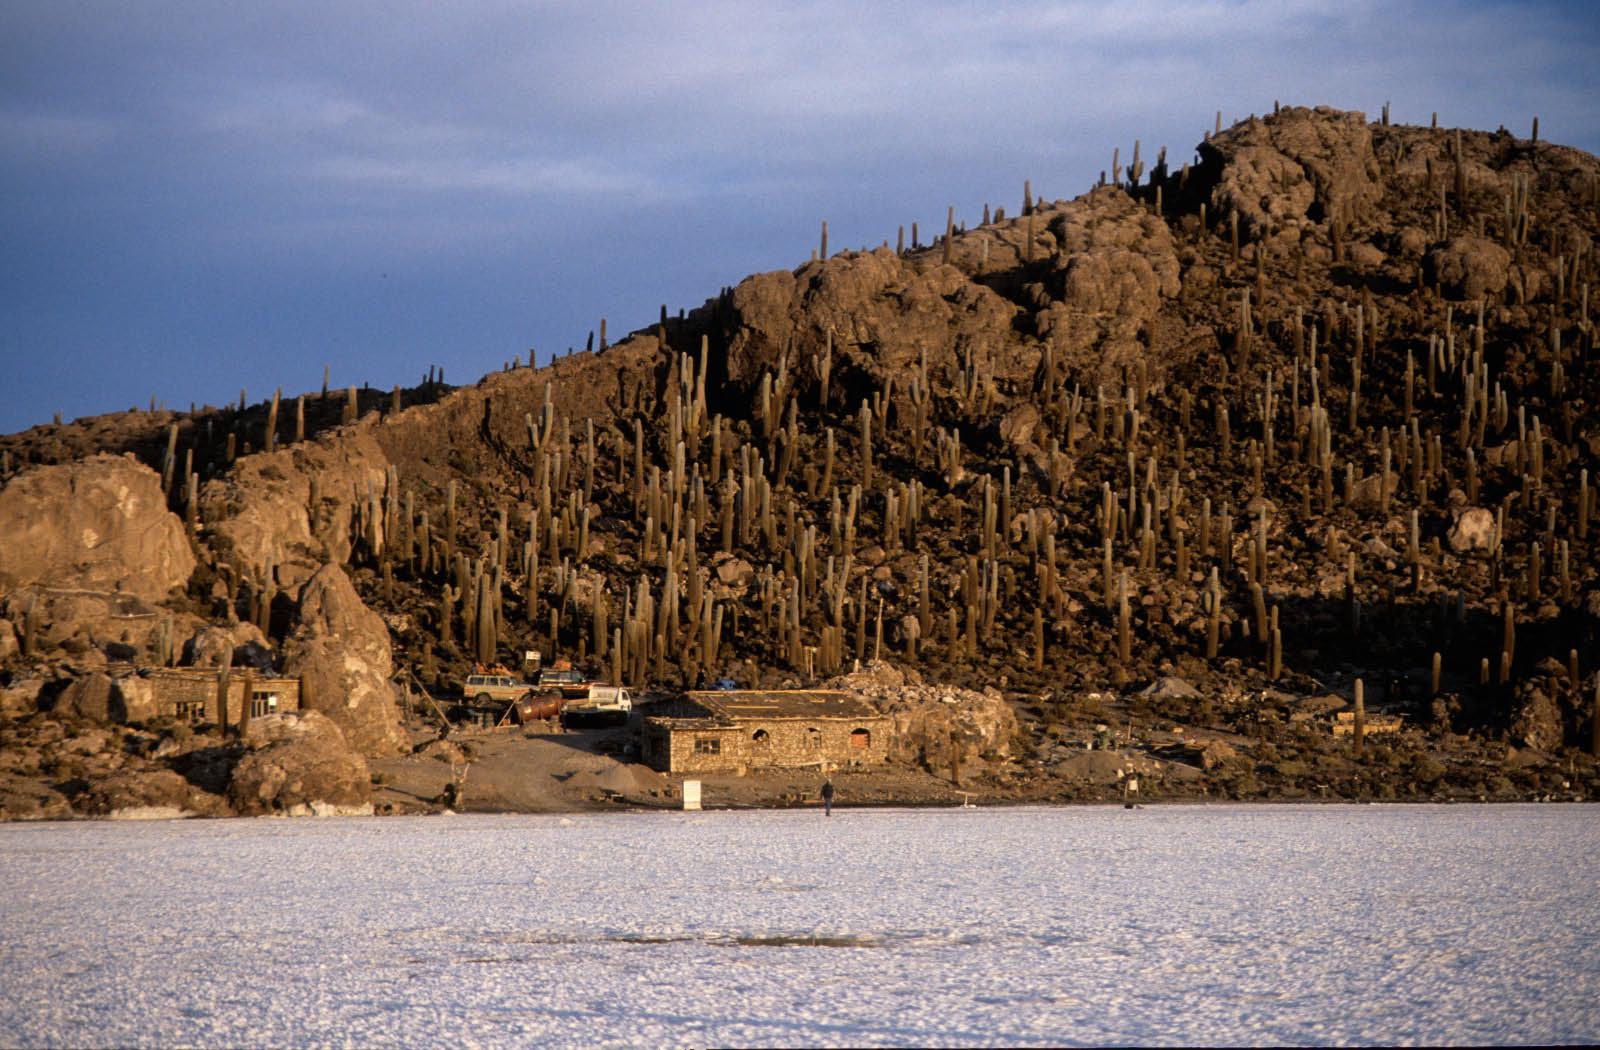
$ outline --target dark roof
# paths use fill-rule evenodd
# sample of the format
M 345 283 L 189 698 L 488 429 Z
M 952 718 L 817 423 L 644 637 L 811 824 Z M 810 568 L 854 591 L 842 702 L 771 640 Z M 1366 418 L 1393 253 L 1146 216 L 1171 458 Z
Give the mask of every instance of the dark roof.
M 850 692 L 822 690 L 707 690 L 687 692 L 686 696 L 691 702 L 716 716 L 732 721 L 755 720 L 876 719 L 884 716 L 870 703 Z

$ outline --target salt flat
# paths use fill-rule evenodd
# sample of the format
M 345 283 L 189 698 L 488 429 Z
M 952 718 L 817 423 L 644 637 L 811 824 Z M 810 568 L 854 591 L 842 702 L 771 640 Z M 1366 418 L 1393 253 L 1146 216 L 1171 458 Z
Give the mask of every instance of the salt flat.
M 1600 1039 L 1600 824 L 1587 806 L 1203 806 L 1032 809 L 791 811 L 12 825 L 0 829 L 0 1043 L 29 1045 L 503 1045 L 1299 1043 L 1593 1042 Z

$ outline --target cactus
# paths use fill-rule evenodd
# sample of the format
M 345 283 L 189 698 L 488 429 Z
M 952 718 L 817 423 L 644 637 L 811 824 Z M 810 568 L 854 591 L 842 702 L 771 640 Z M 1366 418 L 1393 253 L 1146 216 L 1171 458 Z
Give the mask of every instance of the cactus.
M 230 673 L 232 662 L 232 647 L 228 646 L 218 670 L 215 700 L 217 711 L 217 724 L 221 735 L 226 737 L 229 725 Z
M 442 644 L 453 644 L 455 636 L 453 621 L 453 611 L 455 603 L 461 598 L 461 590 L 447 583 L 442 586 L 440 592 L 439 639 Z
M 1352 739 L 1353 752 L 1358 756 L 1364 752 L 1365 720 L 1364 683 L 1361 678 L 1356 678 L 1354 685 L 1354 719 Z
M 474 623 L 477 644 L 475 650 L 478 661 L 486 666 L 492 665 L 495 661 L 498 636 L 493 599 L 488 576 L 480 575 L 478 580 L 477 597 L 477 607 Z
M 1125 669 L 1131 662 L 1131 630 L 1127 575 L 1125 570 L 1119 577 L 1117 603 L 1118 612 L 1117 625 L 1118 647 L 1118 659 Z
M 1278 623 L 1278 607 L 1274 606 L 1271 611 L 1270 641 L 1268 663 L 1268 676 L 1270 680 L 1277 681 L 1281 675 L 1282 667 L 1282 639 L 1281 630 Z

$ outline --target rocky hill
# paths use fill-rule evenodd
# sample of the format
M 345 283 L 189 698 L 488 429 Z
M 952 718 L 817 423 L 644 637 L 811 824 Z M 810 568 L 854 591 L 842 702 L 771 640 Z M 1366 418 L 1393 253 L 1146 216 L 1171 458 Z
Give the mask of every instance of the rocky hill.
M 1030 797 L 1072 795 L 1061 747 L 1109 721 L 1149 748 L 1190 740 L 1208 792 L 1365 797 L 1593 797 L 1600 697 L 1600 379 L 1589 300 L 1600 221 L 1600 161 L 1575 150 L 1507 133 L 1374 124 L 1358 113 L 1286 108 L 1207 137 L 1191 165 L 1145 164 L 1138 146 L 1082 197 L 993 208 L 923 244 L 916 227 L 871 250 L 819 252 L 794 270 L 754 275 L 689 312 L 541 368 L 509 366 L 471 386 L 328 392 L 186 413 L 132 411 L 0 437 L 0 708 L 8 753 L 75 716 L 84 679 L 136 666 L 237 658 L 310 681 L 307 701 L 369 757 L 402 750 L 390 664 L 446 690 L 476 662 L 518 664 L 525 649 L 568 656 L 639 688 L 670 689 L 724 676 L 752 686 L 821 681 L 877 658 L 956 689 L 1000 691 L 1019 720 L 1005 781 Z M 1357 745 L 1332 733 L 1360 678 L 1367 712 L 1400 714 L 1404 729 Z M 91 807 L 93 777 L 61 777 L 52 804 Z M 123 716 L 152 743 L 164 730 Z

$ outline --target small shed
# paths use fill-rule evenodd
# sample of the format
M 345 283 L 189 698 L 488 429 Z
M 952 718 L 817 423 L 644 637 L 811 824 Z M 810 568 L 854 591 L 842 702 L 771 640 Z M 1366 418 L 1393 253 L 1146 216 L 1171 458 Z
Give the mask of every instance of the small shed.
M 647 716 L 641 723 L 641 754 L 647 763 L 661 772 L 746 772 L 750 770 L 818 766 L 840 767 L 879 764 L 887 760 L 893 721 L 865 700 L 849 692 L 820 690 L 714 690 L 689 692 L 666 713 Z

